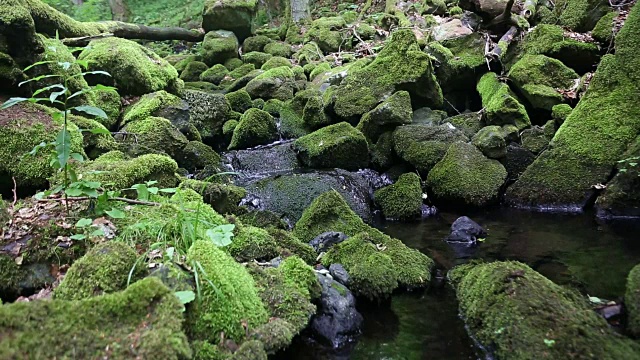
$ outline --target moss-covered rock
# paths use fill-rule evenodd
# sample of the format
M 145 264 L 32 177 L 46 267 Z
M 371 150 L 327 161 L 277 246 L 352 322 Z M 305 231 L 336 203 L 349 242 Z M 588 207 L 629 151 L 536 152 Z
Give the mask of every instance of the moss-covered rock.
M 86 254 L 71 266 L 60 285 L 55 289 L 54 298 L 64 300 L 80 300 L 92 297 L 124 290 L 127 285 L 128 276 L 137 260 L 137 256 L 134 250 L 126 244 L 114 241 L 109 241 L 95 246 Z
M 477 84 L 477 89 L 482 99 L 482 104 L 485 110 L 485 120 L 488 125 L 496 125 L 500 126 L 508 124 L 513 124 L 521 130 L 531 125 L 530 120 L 525 108 L 518 100 L 507 84 L 500 82 L 496 73 L 487 73 L 481 77 Z
M 136 156 L 146 154 L 166 154 L 176 159 L 181 153 L 182 149 L 188 144 L 188 140 L 177 128 L 173 126 L 169 120 L 158 117 L 150 117 L 143 119 L 130 122 L 121 130 L 128 135 L 118 135 L 118 139 L 129 155 Z
M 189 122 L 189 106 L 178 97 L 165 91 L 159 91 L 143 95 L 137 102 L 125 109 L 122 120 L 121 125 L 125 125 L 130 122 L 138 120 L 143 120 L 151 116 L 162 117 L 171 121 L 178 129 L 187 129 Z
M 376 106 L 387 97 L 399 90 L 405 90 L 409 92 L 413 101 L 437 108 L 443 105 L 442 91 L 435 78 L 429 55 L 421 51 L 412 30 L 403 30 L 395 31 L 387 42 L 384 48 L 372 62 L 362 67 L 351 67 L 347 77 L 332 94 L 332 101 L 333 109 L 337 115 L 343 119 L 349 120 L 356 119 Z
M 362 133 L 347 123 L 342 121 L 342 123 L 331 125 L 304 136 L 295 141 L 294 148 L 297 152 L 303 164 L 309 167 L 318 168 L 340 168 L 348 170 L 356 170 L 360 168 L 364 168 L 368 165 L 369 159 L 367 141 Z
M 238 39 L 231 31 L 218 30 L 216 31 L 211 31 L 206 34 L 202 44 L 202 59 L 207 65 L 212 66 L 216 64 L 224 64 L 227 60 L 238 57 L 238 50 L 239 46 Z
M 375 200 L 381 207 L 386 218 L 395 219 L 412 219 L 420 216 L 422 204 L 422 191 L 420 177 L 414 173 L 407 173 L 400 176 L 397 182 L 391 185 L 381 188 L 375 192 Z
M 524 96 L 534 108 L 551 111 L 554 106 L 561 103 L 565 100 L 559 91 L 569 91 L 576 83 L 576 81 L 579 77 L 576 72 L 564 65 L 561 61 L 542 55 L 526 55 L 510 68 L 509 77 L 515 86 Z
M 595 26 L 592 32 L 592 37 L 596 40 L 602 43 L 607 45 L 612 44 L 615 35 L 614 32 L 614 19 L 620 14 L 616 11 L 612 11 L 601 17 Z
M 325 53 L 338 52 L 342 44 L 344 49 L 342 34 L 337 30 L 340 30 L 346 26 L 345 20 L 341 17 L 323 17 L 313 21 L 311 26 L 305 34 L 305 42 L 315 42 L 321 50 Z
M 555 4 L 552 14 L 554 15 L 543 19 L 544 22 L 555 24 L 566 27 L 578 32 L 584 32 L 592 30 L 600 18 L 606 14 L 610 9 L 608 2 L 601 0 L 562 0 Z
M 275 240 L 278 245 L 280 254 L 291 254 L 296 255 L 308 264 L 312 266 L 315 262 L 317 255 L 315 251 L 308 243 L 304 243 L 290 232 L 282 229 L 270 228 L 269 227 L 268 232 Z
M 275 56 L 267 60 L 260 68 L 265 71 L 273 69 L 284 66 L 287 67 L 292 68 L 293 66 L 290 61 L 289 59 L 283 57 Z M 295 73 L 294 76 L 295 78 Z
M 263 52 L 265 46 L 274 41 L 268 37 L 264 35 L 257 35 L 245 39 L 243 43 L 243 53 L 256 52 Z
M 313 96 L 307 100 L 302 113 L 302 121 L 307 129 L 316 130 L 329 125 L 332 123 L 331 117 L 326 114 L 323 99 L 321 96 Z
M 178 79 L 178 74 L 175 68 L 150 50 L 132 41 L 116 37 L 114 37 L 90 41 L 90 45 L 77 57 L 81 60 L 89 61 L 89 70 L 99 70 L 108 72 L 111 76 L 96 75 L 85 77 L 90 84 L 98 83 L 116 86 L 122 95 L 141 95 L 161 90 L 165 90 L 171 93 L 178 93 L 181 85 Z
M 211 83 L 215 85 L 219 85 L 222 81 L 229 73 L 228 69 L 224 65 L 220 64 L 217 64 L 201 73 L 199 80 Z
M 235 185 L 227 184 L 212 183 L 198 180 L 189 179 L 184 181 L 180 184 L 180 188 L 187 188 L 192 189 L 202 195 L 204 202 L 212 206 L 215 211 L 222 214 L 234 213 L 238 213 L 239 209 L 238 205 L 242 199 L 246 196 L 246 190 Z
M 497 262 L 484 264 L 458 266 L 451 271 L 449 276 L 453 281 L 459 303 L 460 312 L 473 336 L 484 346 L 491 344 L 494 354 L 497 358 L 520 359 L 530 359 L 542 356 L 556 359 L 571 357 L 579 353 L 582 358 L 606 359 L 635 358 L 639 350 L 638 345 L 616 333 L 608 325 L 606 321 L 590 308 L 585 299 L 575 292 L 564 288 L 555 284 L 526 265 L 518 262 Z
M 555 121 L 558 127 L 563 124 L 565 120 L 566 120 L 573 110 L 570 105 L 566 104 L 558 104 L 552 108 L 552 117 Z
M 394 145 L 393 132 L 386 132 L 379 137 L 377 142 L 369 146 L 370 150 L 371 164 L 373 168 L 380 171 L 384 171 L 393 166 L 393 164 L 397 162 L 397 156 L 394 149 Z
M 303 66 L 315 62 L 317 62 L 323 59 L 323 55 L 318 45 L 314 42 L 306 42 L 293 56 L 293 58 L 298 61 L 299 64 Z
M 271 54 L 269 54 L 261 52 L 257 52 L 253 51 L 255 52 L 251 52 L 243 54 L 242 57 L 243 62 L 247 63 L 252 64 L 257 68 L 259 68 L 263 66 L 267 61 L 273 57 Z
M 412 111 L 410 94 L 406 91 L 400 91 L 395 93 L 372 110 L 364 114 L 356 128 L 361 131 L 368 139 L 373 142 L 377 141 L 380 135 L 385 132 L 394 130 L 396 126 L 407 124 L 412 122 Z
M 479 131 L 483 128 L 482 114 L 475 112 L 470 112 L 461 114 L 451 117 L 447 117 L 439 122 L 444 124 L 449 123 L 461 131 L 466 137 L 471 138 Z M 515 128 L 516 133 L 518 128 Z M 415 123 L 415 117 L 414 120 Z
M 191 61 L 180 74 L 180 79 L 186 82 L 192 82 L 199 81 L 202 73 L 203 73 L 210 68 L 204 63 L 199 61 Z
M 221 159 L 219 154 L 214 151 L 211 147 L 198 141 L 189 141 L 181 150 L 178 157 L 176 159 L 180 167 L 188 170 L 192 172 L 197 170 L 208 169 L 210 170 L 221 167 Z
M 522 147 L 536 154 L 542 152 L 547 146 L 553 137 L 555 128 L 553 121 L 549 121 L 544 127 L 539 126 L 535 126 L 529 129 L 524 130 L 521 135 L 522 143 Z
M 482 75 L 487 69 L 484 54 L 485 41 L 481 33 L 474 33 L 472 34 L 443 41 L 429 43 L 425 49 L 426 52 L 434 57 L 438 60 L 438 65 L 435 70 L 436 76 L 444 91 L 449 91 L 462 90 L 469 91 L 473 89 L 473 85 L 478 76 Z
M 198 130 L 203 142 L 210 145 L 214 145 L 216 136 L 221 134 L 224 123 L 230 119 L 232 110 L 228 101 L 223 94 L 214 94 L 206 92 L 194 90 L 186 90 L 184 93 L 184 98 L 189 107 L 190 123 Z
M 297 85 L 295 81 L 295 76 L 290 68 L 285 66 L 280 66 L 264 72 L 260 74 L 246 84 L 246 90 L 252 98 L 261 98 L 266 100 L 271 99 L 287 100 L 292 99 L 297 88 Z
M 628 322 L 627 326 L 630 333 L 634 336 L 640 336 L 640 265 L 636 265 L 630 272 L 627 278 L 627 283 L 625 296 L 624 300 L 626 309 L 628 313 Z
M 614 166 L 640 131 L 640 109 L 634 106 L 634 95 L 640 91 L 638 85 L 640 78 L 640 56 L 638 44 L 640 37 L 640 7 L 635 6 L 630 13 L 625 24 L 616 38 L 616 55 L 608 55 L 603 58 L 592 80 L 588 90 L 555 135 L 548 149 L 542 153 L 513 186 L 507 190 L 507 199 L 514 204 L 524 206 L 568 206 L 578 211 L 591 195 L 591 185 L 606 182 Z
M 427 184 L 431 189 L 435 197 L 440 200 L 455 204 L 461 204 L 481 207 L 496 201 L 501 187 L 504 183 L 507 173 L 502 164 L 495 160 L 488 159 L 473 145 L 460 142 L 456 142 L 449 147 L 445 156 L 429 173 L 427 177 Z
M 108 129 L 100 123 L 98 121 L 78 116 L 71 116 L 71 120 L 80 130 L 97 130 L 102 131 L 105 133 L 94 134 L 90 131 L 83 131 L 83 147 L 85 152 L 90 159 L 94 159 L 106 152 L 118 149 L 118 144 L 110 133 L 108 133 Z
M 275 119 L 267 112 L 253 108 L 246 111 L 242 116 L 240 121 L 234 130 L 229 149 L 240 149 L 247 148 L 258 145 L 267 144 L 278 138 L 277 128 Z
M 603 194 L 598 197 L 595 204 L 598 212 L 598 216 L 606 218 L 627 217 L 636 217 L 640 216 L 640 194 L 637 189 L 640 189 L 640 177 L 636 168 L 633 164 L 638 162 L 637 160 L 640 155 L 640 138 L 638 136 L 621 158 L 625 160 L 615 165 L 617 172 L 611 181 L 608 182 L 606 189 Z
M 312 81 L 319 75 L 328 71 L 331 70 L 331 66 L 328 62 L 324 62 L 313 66 L 315 67 L 309 72 L 309 80 Z
M 313 300 L 320 297 L 322 289 L 313 268 L 307 264 L 298 256 L 289 256 L 280 264 L 279 269 L 283 274 L 285 281 L 286 282 L 298 288 L 300 292 L 308 298 Z
M 237 67 L 229 72 L 229 76 L 230 80 L 234 80 L 239 79 L 253 72 L 256 68 L 254 64 L 248 63 Z
M 268 260 L 277 256 L 278 254 L 276 241 L 266 230 L 251 226 L 237 226 L 232 239 L 232 243 L 224 248 L 232 256 L 238 261 L 243 262 L 255 260 Z
M 224 94 L 231 106 L 232 110 L 237 112 L 242 113 L 253 107 L 253 103 L 251 97 L 245 90 L 242 89 L 237 91 Z
M 258 3 L 254 0 L 209 0 L 205 2 L 202 17 L 202 26 L 205 31 L 211 31 L 221 29 L 234 32 L 240 40 L 244 40 L 250 36 L 252 32 L 253 17 Z
M 412 165 L 424 176 L 428 173 L 435 164 L 443 158 L 449 147 L 454 141 L 466 141 L 469 139 L 459 130 L 446 125 L 405 125 L 395 129 L 393 136 L 394 149 L 398 156 Z
M 261 326 L 253 331 L 250 335 L 250 337 L 262 343 L 267 354 L 275 354 L 278 350 L 282 350 L 288 347 L 292 342 L 294 335 L 293 330 L 292 332 L 293 325 L 284 319 L 274 318 L 268 323 Z
M 0 111 L 0 167 L 0 188 L 13 189 L 13 184 L 11 177 L 15 178 L 17 186 L 22 187 L 43 188 L 47 183 L 47 178 L 53 175 L 54 171 L 50 164 L 50 155 L 45 151 L 39 151 L 34 156 L 28 155 L 37 144 L 54 142 L 58 133 L 62 128 L 62 121 L 55 121 L 51 116 L 52 109 L 36 105 L 26 104 L 19 104 Z M 71 134 L 71 151 L 83 154 L 83 137 L 75 124 L 71 124 L 68 129 Z
M 293 51 L 291 45 L 283 42 L 270 42 L 264 46 L 264 52 L 272 55 L 276 57 L 282 57 L 287 58 L 291 57 Z
M 489 158 L 498 159 L 503 158 L 507 154 L 506 146 L 507 146 L 504 132 L 502 128 L 494 125 L 495 126 L 490 126 L 484 127 L 472 138 L 472 142 L 483 154 Z
M 186 337 L 182 331 L 183 307 L 173 293 L 158 280 L 149 278 L 135 283 L 122 292 L 92 298 L 80 301 L 66 301 L 62 300 L 22 302 L 0 306 L 0 357 L 8 359 L 31 358 L 51 359 L 56 358 L 93 358 L 112 357 L 122 359 L 135 359 L 139 357 L 161 359 L 190 359 L 192 354 Z M 148 325 L 140 326 L 141 322 Z
M 193 303 L 187 317 L 188 330 L 192 338 L 214 342 L 218 341 L 222 332 L 226 338 L 239 342 L 247 335 L 243 326 L 244 321 L 248 328 L 254 328 L 268 321 L 268 314 L 258 294 L 254 281 L 245 268 L 234 261 L 232 257 L 209 241 L 196 241 L 187 253 L 187 261 L 198 261 L 204 273 L 199 278 L 201 293 L 199 301 Z

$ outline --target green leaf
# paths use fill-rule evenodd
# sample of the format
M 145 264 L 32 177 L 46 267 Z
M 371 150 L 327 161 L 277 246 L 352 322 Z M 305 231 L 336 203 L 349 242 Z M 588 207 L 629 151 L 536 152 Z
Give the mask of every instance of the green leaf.
M 50 90 L 56 88 L 61 89 L 65 89 L 65 87 L 63 85 L 59 84 L 55 84 L 53 85 L 47 86 L 39 89 L 35 91 L 32 95 L 32 97 L 34 97 L 45 91 Z
M 159 189 L 160 192 L 165 193 L 176 193 L 177 189 L 178 188 L 162 188 L 164 189 Z
M 81 154 L 77 153 L 71 153 L 70 156 L 70 158 L 75 160 L 79 162 L 84 162 L 84 158 Z
M 104 236 L 105 234 L 103 228 L 99 228 L 95 230 L 91 233 L 91 236 Z
M 156 195 L 157 194 L 159 189 L 156 187 L 151 187 L 149 188 L 148 189 L 149 193 Z
M 82 105 L 74 108 L 73 109 L 95 116 L 99 117 L 103 119 L 107 119 L 108 117 L 106 113 L 101 109 L 97 107 L 88 105 Z
M 77 234 L 70 236 L 70 239 L 75 240 L 82 240 L 86 239 L 86 235 L 82 234 Z
M 111 76 L 108 72 L 104 71 L 87 71 L 89 72 L 84 72 L 81 74 L 82 76 L 87 75 L 103 75 L 111 77 Z
M 28 154 L 29 155 L 34 156 L 38 153 L 40 149 L 45 148 L 48 144 L 44 142 L 41 142 L 41 143 L 35 146 Z
M 111 133 L 108 129 L 104 128 L 96 128 L 92 129 L 84 130 L 89 132 L 92 134 L 101 134 L 110 135 Z
M 37 62 L 28 66 L 23 69 L 23 72 L 25 72 L 32 68 L 40 65 L 47 64 L 56 63 L 56 61 L 39 61 L 41 62 Z M 54 49 L 56 48 L 54 47 L 53 47 Z M 55 50 L 54 51 L 55 53 Z
M 625 168 L 623 168 L 619 170 L 620 172 L 625 173 L 627 172 L 627 169 Z
M 70 138 L 71 136 L 68 130 L 64 129 L 59 132 L 59 133 L 56 139 L 55 149 L 56 153 L 56 157 L 59 163 L 60 168 L 64 168 L 67 164 L 70 157 L 71 151 L 71 143 Z
M 114 208 L 110 209 L 112 210 L 106 211 L 105 212 L 106 214 L 115 219 L 122 219 L 126 217 L 126 213 L 118 209 Z
M 101 184 L 101 182 L 97 181 L 92 181 L 94 182 L 89 181 L 85 181 L 87 182 L 84 182 L 84 186 L 88 188 L 95 189 L 96 189 L 100 188 Z
M 73 197 L 75 197 L 83 195 L 84 191 L 83 193 L 82 189 L 76 188 L 68 188 L 64 191 L 66 195 Z
M 96 198 L 100 195 L 99 194 L 95 189 L 84 189 L 83 192 L 86 196 L 88 196 L 92 198 Z
M 196 299 L 195 298 L 195 294 L 194 292 L 189 290 L 190 291 L 179 291 L 174 293 L 179 300 L 183 305 L 191 302 Z
M 82 60 L 78 59 L 74 61 L 78 64 L 78 65 L 82 67 L 86 70 L 87 69 L 89 65 L 89 61 L 87 60 Z
M 36 77 L 19 83 L 18 85 L 19 87 L 27 83 L 39 81 L 43 79 L 50 78 L 59 77 L 63 77 L 62 75 L 50 74 L 46 75 L 41 75 Z
M 8 99 L 6 102 L 4 102 L 0 108 L 1 109 L 5 109 L 15 105 L 22 102 L 30 100 L 28 98 L 16 97 Z
M 546 346 L 550 348 L 554 346 L 555 344 L 555 340 L 543 339 L 545 340 L 543 340 Z
M 93 221 L 92 219 L 88 218 L 81 218 L 75 225 L 76 228 L 81 228 L 86 227 L 92 225 Z

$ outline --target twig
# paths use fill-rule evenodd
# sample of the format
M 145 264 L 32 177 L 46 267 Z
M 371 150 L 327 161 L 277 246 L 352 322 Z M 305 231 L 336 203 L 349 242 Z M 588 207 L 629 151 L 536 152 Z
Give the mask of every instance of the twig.
M 161 206 L 161 203 L 138 200 L 119 197 L 113 197 L 108 199 L 110 200 L 119 201 L 138 205 L 157 206 Z M 66 201 L 64 200 L 71 201 L 82 201 L 91 200 L 94 198 L 86 197 L 70 197 L 66 199 L 61 198 L 39 199 L 38 202 L 53 202 Z
M 445 98 L 443 96 L 444 101 L 446 101 L 459 115 L 463 114 Z
M 13 185 L 14 183 L 13 190 L 13 202 L 11 207 L 13 212 L 13 209 L 15 206 L 17 202 L 17 186 L 16 182 L 15 177 L 12 177 Z

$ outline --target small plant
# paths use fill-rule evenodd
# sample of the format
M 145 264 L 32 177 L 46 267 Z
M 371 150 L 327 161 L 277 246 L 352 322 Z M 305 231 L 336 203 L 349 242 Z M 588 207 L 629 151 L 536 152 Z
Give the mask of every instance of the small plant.
M 633 156 L 635 157 L 631 157 L 621 160 L 620 160 L 616 163 L 620 164 L 619 167 L 619 172 L 624 173 L 629 172 L 633 172 L 640 176 L 640 172 L 638 168 L 638 166 L 640 163 L 640 156 Z
M 159 188 L 155 185 L 159 182 L 155 181 L 148 181 L 143 184 L 136 184 L 129 188 L 123 190 L 135 190 L 137 195 L 137 199 L 145 201 L 150 200 L 151 195 L 157 195 L 160 193 L 175 193 L 177 189 L 173 188 Z

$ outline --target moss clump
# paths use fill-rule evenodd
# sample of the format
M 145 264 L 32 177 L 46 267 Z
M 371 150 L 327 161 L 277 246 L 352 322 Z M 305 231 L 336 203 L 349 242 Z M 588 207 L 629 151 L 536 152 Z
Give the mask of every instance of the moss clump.
M 601 0 L 560 0 L 555 4 L 552 19 L 557 19 L 554 23 L 571 29 L 578 32 L 586 32 L 592 30 L 600 18 L 607 13 L 610 9 L 608 2 Z
M 284 101 L 293 98 L 297 85 L 295 81 L 295 76 L 290 68 L 286 66 L 280 66 L 261 73 L 251 80 L 246 85 L 246 90 L 252 98 L 261 98 L 266 100 L 271 99 L 278 99 Z
M 254 330 L 250 337 L 262 343 L 266 352 L 269 354 L 274 354 L 279 350 L 284 349 L 290 345 L 294 336 L 293 330 L 292 332 L 293 325 L 284 319 L 276 318 L 269 321 L 269 323 L 265 324 Z
M 393 132 L 386 132 L 379 137 L 377 142 L 370 146 L 371 165 L 377 170 L 384 171 L 390 168 L 396 162 L 397 156 L 395 153 L 394 148 Z
M 500 126 L 508 124 L 512 124 L 516 126 L 521 130 L 531 125 L 530 120 L 525 108 L 511 91 L 508 85 L 499 81 L 498 76 L 494 73 L 487 73 L 481 77 L 477 84 L 477 90 L 481 96 L 482 100 L 482 104 L 485 110 L 486 122 L 489 125 L 496 125 Z
M 232 71 L 244 65 L 241 59 L 237 58 L 231 58 L 224 62 L 224 66 L 230 71 Z
M 369 161 L 367 141 L 362 133 L 347 123 L 342 121 L 342 123 L 331 125 L 304 136 L 295 141 L 294 148 L 297 151 L 302 163 L 309 167 L 318 168 L 341 168 L 349 170 L 355 170 L 366 167 Z
M 396 126 L 407 124 L 412 122 L 412 110 L 410 94 L 406 91 L 400 91 L 395 93 L 372 110 L 364 114 L 356 128 L 361 131 L 369 140 L 375 142 L 382 133 L 393 130 Z
M 135 283 L 122 292 L 92 298 L 80 301 L 66 301 L 62 300 L 22 302 L 0 306 L 0 357 L 6 359 L 31 358 L 35 359 L 72 358 L 93 358 L 112 357 L 120 359 L 152 358 L 157 359 L 190 359 L 192 354 L 186 337 L 182 331 L 182 311 L 183 307 L 173 293 L 158 280 L 150 278 Z M 148 326 L 139 326 L 142 322 Z
M 521 359 L 539 358 L 542 354 L 555 359 L 570 357 L 574 354 L 582 354 L 582 358 L 607 359 L 634 358 L 638 352 L 638 345 L 617 334 L 607 325 L 606 321 L 593 311 L 579 294 L 558 286 L 526 265 L 518 262 L 497 262 L 485 264 L 458 266 L 450 272 L 449 277 L 453 280 L 459 303 L 460 312 L 471 332 L 480 343 L 486 345 L 491 345 L 496 358 Z
M 507 175 L 505 168 L 496 160 L 487 159 L 474 145 L 457 142 L 449 147 L 445 156 L 429 173 L 427 177 L 427 184 L 438 199 L 452 203 L 462 204 L 481 207 L 497 200 L 499 191 L 505 180 Z
M 522 147 L 536 154 L 540 153 L 546 148 L 553 136 L 554 121 L 550 121 L 545 127 L 535 126 L 522 132 L 521 135 L 522 143 Z
M 600 19 L 594 28 L 592 32 L 592 37 L 596 40 L 604 44 L 611 44 L 615 36 L 614 31 L 614 19 L 620 14 L 616 11 L 609 12 Z
M 326 53 L 337 52 L 343 43 L 343 35 L 338 31 L 346 26 L 345 20 L 341 17 L 323 17 L 313 21 L 304 38 L 305 43 L 312 42 L 316 43 L 321 50 Z
M 640 336 L 640 266 L 636 265 L 630 272 L 627 279 L 627 286 L 625 296 L 625 306 L 629 315 L 628 316 L 628 329 L 633 336 Z
M 557 104 L 559 105 L 555 105 L 552 109 L 552 117 L 556 122 L 558 126 L 562 125 L 564 122 L 566 120 L 573 110 L 570 105 L 566 104 Z
M 229 59 L 238 57 L 238 46 L 239 48 L 238 40 L 232 32 L 221 30 L 216 31 L 211 31 L 206 34 L 202 44 L 202 59 L 208 66 L 212 66 L 216 64 L 223 64 Z
M 302 121 L 307 129 L 316 130 L 329 125 L 332 123 L 332 119 L 325 113 L 324 108 L 324 104 L 321 96 L 314 96 L 309 98 L 305 105 L 302 114 Z
M 55 289 L 54 298 L 64 300 L 80 300 L 126 289 L 128 275 L 133 268 L 137 258 L 135 251 L 126 244 L 113 241 L 109 241 L 95 246 L 86 254 L 72 265 L 60 285 Z
M 182 100 L 178 97 L 165 91 L 159 91 L 154 93 L 146 94 L 143 96 L 136 102 L 125 110 L 122 121 L 122 125 L 125 125 L 130 122 L 137 120 L 143 120 L 151 116 L 158 116 L 162 117 L 162 112 L 172 112 L 172 109 L 181 107 Z
M 271 54 L 268 54 L 260 52 L 248 52 L 250 53 L 243 54 L 242 57 L 243 62 L 247 63 L 252 64 L 256 67 L 254 68 L 259 68 L 264 65 L 267 61 L 273 57 Z
M 309 72 L 309 80 L 312 81 L 319 75 L 328 71 L 331 70 L 331 66 L 328 62 L 324 62 L 313 66 L 315 67 L 313 69 L 313 70 Z
M 242 262 L 256 260 L 268 260 L 278 255 L 276 241 L 266 230 L 251 226 L 237 226 L 231 244 L 225 247 L 226 251 L 237 260 Z
M 473 84 L 479 75 L 483 74 L 487 69 L 484 54 L 485 41 L 482 35 L 478 33 L 446 40 L 439 42 L 432 42 L 427 45 L 425 51 L 437 59 L 439 65 L 435 70 L 435 74 L 444 91 L 468 91 L 473 89 Z
M 221 64 L 217 64 L 201 73 L 199 79 L 203 81 L 211 83 L 215 85 L 219 85 L 222 81 L 229 73 L 228 69 Z
M 281 254 L 285 254 L 290 253 L 298 256 L 308 264 L 312 266 L 315 262 L 317 255 L 311 246 L 303 242 L 292 234 L 291 232 L 280 229 L 273 228 L 269 228 L 268 231 L 271 236 L 276 240 Z
M 202 16 L 202 27 L 207 31 L 218 29 L 223 29 L 233 31 L 242 41 L 252 35 L 252 24 L 258 2 L 254 0 L 223 0 L 223 1 L 209 0 L 205 1 Z
M 162 154 L 166 154 L 176 159 L 181 153 L 182 149 L 188 144 L 187 138 L 166 119 L 158 117 L 149 117 L 142 120 L 139 120 L 128 123 L 122 130 L 129 135 L 119 140 L 124 144 L 129 154 L 134 156 L 151 153 Z
M 0 187 L 6 185 L 9 190 L 13 185 L 10 177 L 15 177 L 16 182 L 19 187 L 32 187 L 37 188 L 44 187 L 47 183 L 47 178 L 53 175 L 53 169 L 50 165 L 50 156 L 44 151 L 40 151 L 34 156 L 27 155 L 37 145 L 43 142 L 48 143 L 55 141 L 56 135 L 62 128 L 62 122 L 53 120 L 50 114 L 52 110 L 41 106 L 28 104 L 19 104 L 7 109 L 0 111 L 0 159 L 0 172 L 8 175 L 8 182 L 4 184 L 4 180 L 0 178 Z M 83 154 L 83 137 L 76 125 L 72 124 L 67 128 L 71 134 L 71 151 Z
M 504 132 L 502 128 L 494 125 L 495 126 L 490 126 L 484 127 L 472 138 L 472 142 L 483 154 L 489 158 L 498 159 L 505 157 L 507 154 L 507 146 Z
M 442 123 L 449 123 L 456 127 L 457 129 L 461 130 L 463 134 L 469 138 L 472 138 L 483 127 L 482 116 L 483 115 L 473 112 L 456 115 L 452 117 L 448 117 L 440 121 Z M 515 129 L 517 134 L 517 127 L 511 125 L 507 125 Z
M 314 299 L 320 297 L 322 288 L 312 267 L 307 264 L 300 258 L 296 256 L 289 256 L 279 265 L 279 270 L 283 273 L 285 281 L 299 289 L 302 294 L 311 299 Z
M 272 55 L 276 57 L 280 57 L 287 58 L 291 57 L 292 53 L 293 53 L 291 45 L 283 42 L 272 42 L 264 45 L 264 52 Z
M 247 53 L 252 52 L 263 52 L 265 46 L 274 41 L 266 36 L 262 35 L 253 36 L 248 38 L 244 40 L 243 45 L 243 52 Z
M 246 190 L 243 188 L 229 184 L 212 183 L 198 180 L 189 179 L 184 181 L 180 184 L 180 188 L 187 188 L 195 190 L 202 195 L 204 202 L 212 206 L 215 211 L 222 214 L 235 213 L 240 213 L 240 208 L 238 205 L 242 199 L 246 196 Z
M 225 94 L 227 100 L 231 106 L 232 110 L 241 113 L 243 113 L 254 106 L 250 95 L 243 89 L 237 91 Z
M 221 160 L 220 155 L 215 152 L 211 147 L 198 141 L 190 141 L 180 152 L 180 154 L 177 160 L 180 167 L 192 171 L 204 169 L 215 169 L 221 167 Z
M 88 131 L 84 131 L 83 134 L 83 145 L 85 152 L 89 158 L 94 159 L 104 153 L 118 149 L 118 144 L 110 133 L 93 134 Z M 80 129 L 85 130 L 97 130 L 108 131 L 102 124 L 97 121 L 77 116 L 72 116 L 71 121 Z
M 91 62 L 88 70 L 100 70 L 108 72 L 112 77 L 98 76 L 87 77 L 87 81 L 91 84 L 97 83 L 108 84 L 116 86 L 122 95 L 141 95 L 161 90 L 165 90 L 175 94 L 179 89 L 178 74 L 175 68 L 150 50 L 132 41 L 116 37 L 102 39 L 91 41 L 90 46 L 80 54 L 79 59 Z
M 210 68 L 204 63 L 199 61 L 191 61 L 180 74 L 180 79 L 186 82 L 194 82 L 199 81 L 202 73 L 203 73 Z
M 333 105 L 335 113 L 343 119 L 354 119 L 374 108 L 386 97 L 399 90 L 409 91 L 413 101 L 424 101 L 426 105 L 438 108 L 443 105 L 442 91 L 435 78 L 429 55 L 420 50 L 415 36 L 412 31 L 403 29 L 395 32 L 384 48 L 371 63 L 362 67 L 351 68 L 347 77 L 337 88 L 333 93 Z
M 268 358 L 267 354 L 265 351 L 263 344 L 259 341 L 254 340 L 250 340 L 243 343 L 237 351 L 231 356 L 230 360 L 267 360 Z
M 277 139 L 278 135 L 275 119 L 268 113 L 264 111 L 256 109 L 248 109 L 242 116 L 240 121 L 234 130 L 229 149 L 241 149 L 263 144 L 267 144 Z
M 307 64 L 320 61 L 324 58 L 321 50 L 315 42 L 306 42 L 293 56 L 293 58 L 298 61 L 300 65 L 304 66 Z
M 422 195 L 421 182 L 419 176 L 414 173 L 407 173 L 400 176 L 397 182 L 391 185 L 381 188 L 375 192 L 375 200 L 381 207 L 386 218 L 397 219 L 412 219 L 420 216 L 422 204 Z
M 234 69 L 229 72 L 229 78 L 234 79 L 239 79 L 253 72 L 256 68 L 254 64 L 248 63 L 249 64 L 244 64 Z
M 226 338 L 239 342 L 245 337 L 244 321 L 249 328 L 254 328 L 267 322 L 268 316 L 258 294 L 254 281 L 243 266 L 235 262 L 232 257 L 209 241 L 196 241 L 189 250 L 187 256 L 187 262 L 199 262 L 204 272 L 199 278 L 201 293 L 199 301 L 193 303 L 187 317 L 187 323 L 190 334 L 194 339 L 205 340 L 213 342 L 218 341 L 222 332 Z
M 189 107 L 190 123 L 197 129 L 201 136 L 203 142 L 211 145 L 215 144 L 215 137 L 221 134 L 221 130 L 225 122 L 230 119 L 232 110 L 228 101 L 223 94 L 214 94 L 206 92 L 194 90 L 186 90 L 184 93 L 184 98 Z
M 197 340 L 190 343 L 193 353 L 193 360 L 226 360 L 231 357 L 231 353 L 225 349 L 212 344 L 206 341 L 201 341 Z
M 290 61 L 289 59 L 282 57 L 275 56 L 266 61 L 261 67 L 261 69 L 266 71 L 280 67 L 287 67 L 292 68 L 293 66 Z

